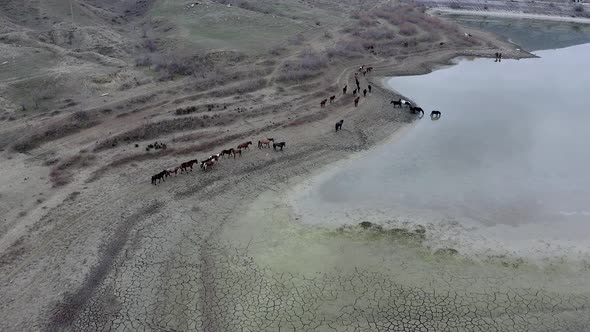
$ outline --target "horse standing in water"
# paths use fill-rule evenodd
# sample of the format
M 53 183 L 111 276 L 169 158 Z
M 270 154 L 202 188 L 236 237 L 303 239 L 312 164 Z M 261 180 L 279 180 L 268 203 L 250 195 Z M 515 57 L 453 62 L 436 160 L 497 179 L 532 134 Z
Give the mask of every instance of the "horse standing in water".
M 435 119 L 439 119 L 441 116 L 441 112 L 439 111 L 434 110 L 433 112 L 432 110 L 430 117 L 431 115 L 431 118 Z
M 335 128 L 336 133 L 338 130 L 342 130 L 343 121 L 345 120 L 341 120 L 337 122 L 336 121 Z
M 423 109 L 419 107 L 410 107 L 410 111 L 415 114 L 416 113 L 421 113 L 423 116 L 424 112 Z

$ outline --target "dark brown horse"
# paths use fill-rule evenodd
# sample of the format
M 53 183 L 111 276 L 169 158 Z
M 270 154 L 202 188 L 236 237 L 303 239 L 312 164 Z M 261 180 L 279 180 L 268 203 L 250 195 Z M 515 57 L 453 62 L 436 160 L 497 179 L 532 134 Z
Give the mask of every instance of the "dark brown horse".
M 231 157 L 235 152 L 236 151 L 232 148 L 228 149 L 221 150 L 223 151 L 219 154 L 223 157 L 225 157 L 227 155 Z
M 241 157 L 242 155 L 242 151 L 240 150 L 234 150 L 233 155 L 234 159 L 235 159 L 237 154 L 238 155 Z
M 354 89 L 353 92 L 353 96 L 356 96 L 357 92 L 357 89 Z
M 184 171 L 188 172 L 188 168 L 190 168 L 191 172 L 193 169 L 193 165 L 196 163 L 198 163 L 197 159 L 193 160 L 191 160 L 187 162 L 183 162 L 180 167 L 181 171 L 181 173 L 186 172 Z
M 329 98 L 330 104 L 333 103 L 336 97 L 337 96 L 332 96 Z
M 441 112 L 439 111 L 434 110 L 435 111 L 432 111 L 430 116 L 432 117 L 430 118 L 440 118 L 441 116 Z
M 372 86 L 370 85 L 368 85 L 368 90 L 370 94 L 372 91 Z
M 424 114 L 424 112 L 422 108 L 418 107 L 410 107 L 410 111 L 415 114 L 418 113 Z
M 336 121 L 335 128 L 336 133 L 338 130 L 342 130 L 343 121 L 345 120 L 341 120 L 337 122 Z
M 281 151 L 283 151 L 283 149 L 286 145 L 286 142 L 282 142 L 276 143 L 273 142 L 273 148 L 276 152 L 277 148 L 280 148 Z
M 397 106 L 401 108 L 402 106 L 402 104 L 401 99 L 397 101 L 391 101 L 391 105 L 392 103 L 394 108 Z
M 253 144 L 252 141 L 250 141 L 242 143 L 237 146 L 237 149 L 241 150 L 242 149 L 249 149 L 249 145 L 252 145 Z
M 320 106 L 322 108 L 324 108 L 326 104 L 327 100 L 328 99 L 325 99 L 321 101 Z
M 342 91 L 343 91 L 343 94 L 346 94 L 347 90 L 347 85 L 345 85 Z
M 360 97 L 356 97 L 354 101 L 354 103 L 355 107 L 357 107 L 359 103 Z
M 151 183 L 154 185 L 156 185 L 162 181 L 165 181 L 165 177 L 169 175 L 167 170 L 164 170 L 159 173 L 151 177 Z
M 364 97 L 366 97 L 367 91 L 367 89 L 363 89 L 363 93 Z

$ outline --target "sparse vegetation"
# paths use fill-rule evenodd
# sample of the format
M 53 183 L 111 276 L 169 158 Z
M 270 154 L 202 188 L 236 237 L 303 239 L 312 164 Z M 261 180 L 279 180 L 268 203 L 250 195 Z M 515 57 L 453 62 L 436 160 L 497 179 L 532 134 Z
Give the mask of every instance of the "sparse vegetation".
M 99 122 L 96 113 L 86 112 L 79 111 L 66 118 L 62 121 L 55 123 L 37 131 L 34 131 L 30 134 L 13 145 L 13 149 L 18 152 L 25 153 L 45 143 L 64 137 L 68 136 L 81 130 L 96 126 Z
M 307 49 L 301 53 L 299 57 L 295 60 L 290 61 L 286 61 L 280 69 L 280 73 L 277 78 L 277 81 L 282 82 L 296 82 L 303 81 L 307 79 L 319 76 L 321 74 L 321 70 L 327 66 L 328 62 L 327 57 L 314 51 Z
M 84 151 L 80 151 L 78 154 L 63 160 L 53 167 L 50 172 L 50 179 L 54 187 L 62 186 L 67 184 L 72 181 L 73 175 L 73 170 L 85 168 L 95 163 L 96 157 L 94 154 L 88 153 Z

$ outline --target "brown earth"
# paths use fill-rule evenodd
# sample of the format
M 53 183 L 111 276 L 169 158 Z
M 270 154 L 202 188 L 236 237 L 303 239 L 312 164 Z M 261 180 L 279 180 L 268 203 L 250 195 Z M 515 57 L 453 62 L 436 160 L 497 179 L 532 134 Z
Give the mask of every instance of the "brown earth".
M 213 286 L 219 255 L 216 237 L 222 225 L 236 218 L 258 194 L 293 176 L 304 175 L 317 168 L 373 146 L 416 119 L 407 109 L 392 109 L 389 101 L 400 97 L 380 83 L 385 76 L 425 73 L 457 56 L 491 56 L 500 49 L 507 59 L 531 56 L 487 33 L 462 29 L 424 14 L 422 8 L 385 6 L 379 1 L 365 1 L 361 7 L 354 2 L 304 1 L 291 5 L 286 2 L 269 2 L 259 9 L 254 2 L 199 2 L 199 15 L 190 11 L 190 3 L 138 1 L 71 1 L 52 0 L 44 2 L 28 1 L 21 7 L 14 0 L 0 4 L 2 62 L 0 84 L 2 109 L 0 127 L 1 156 L 0 225 L 0 330 L 101 330 L 105 329 L 198 330 L 234 331 L 236 327 L 224 313 L 210 310 L 224 291 Z M 170 178 L 155 187 L 149 183 L 151 175 L 190 159 L 201 159 L 250 139 L 256 143 L 238 159 L 222 159 L 209 173 L 198 170 Z M 353 107 L 354 72 L 363 64 L 375 67 L 368 76 L 358 75 L 363 89 L 370 83 L 374 90 Z M 219 23 L 206 35 L 193 35 L 194 14 Z M 255 148 L 257 139 L 271 137 L 287 143 L 284 152 Z M 236 41 L 235 33 L 221 31 L 239 19 L 256 31 L 242 31 L 244 40 Z M 165 142 L 167 149 L 146 151 L 146 146 L 154 141 Z M 251 330 L 265 330 L 264 317 L 252 322 Z M 320 100 L 336 95 L 336 102 L 320 109 Z M 334 123 L 343 118 L 343 131 L 334 133 Z M 277 35 L 261 39 L 253 35 L 273 32 Z M 347 95 L 342 94 L 342 86 L 348 85 Z

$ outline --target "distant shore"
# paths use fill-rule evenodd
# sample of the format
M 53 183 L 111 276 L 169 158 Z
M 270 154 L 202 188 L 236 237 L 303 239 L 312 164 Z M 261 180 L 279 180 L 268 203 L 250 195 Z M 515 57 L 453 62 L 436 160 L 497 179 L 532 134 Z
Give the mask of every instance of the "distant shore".
M 493 10 L 468 10 L 448 8 L 445 7 L 433 8 L 428 11 L 431 13 L 435 13 L 456 14 L 488 17 L 514 18 L 529 19 L 550 21 L 567 22 L 585 24 L 590 24 L 590 19 L 588 18 L 554 15 L 540 14 L 524 13 L 507 11 Z

